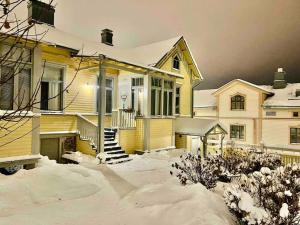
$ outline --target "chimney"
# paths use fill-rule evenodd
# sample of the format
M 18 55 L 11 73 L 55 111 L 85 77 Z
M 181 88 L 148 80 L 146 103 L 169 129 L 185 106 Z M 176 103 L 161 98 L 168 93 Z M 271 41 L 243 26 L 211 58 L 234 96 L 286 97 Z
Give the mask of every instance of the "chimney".
M 284 89 L 287 85 L 286 76 L 286 72 L 282 69 L 284 68 L 278 68 L 277 72 L 275 72 L 274 77 L 274 81 L 273 88 L 276 89 Z
M 38 0 L 30 0 L 28 6 L 28 13 L 29 23 L 33 22 L 38 23 L 42 23 L 54 26 L 54 15 L 55 11 L 54 6 L 51 5 L 40 1 Z
M 113 46 L 113 31 L 109 29 L 104 29 L 101 34 L 102 42 L 103 43 L 110 46 Z

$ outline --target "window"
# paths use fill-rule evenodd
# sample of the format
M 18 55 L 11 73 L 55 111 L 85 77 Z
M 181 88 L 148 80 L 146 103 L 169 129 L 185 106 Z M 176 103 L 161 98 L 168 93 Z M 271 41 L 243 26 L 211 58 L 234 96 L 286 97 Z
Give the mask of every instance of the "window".
M 31 92 L 30 94 L 31 86 L 31 69 L 27 68 L 21 71 L 19 75 L 18 92 L 19 97 L 18 100 L 18 104 L 22 109 L 26 107 L 30 101 L 31 97 Z M 31 109 L 26 109 L 29 110 Z
M 267 111 L 266 114 L 266 116 L 276 116 L 277 113 L 274 111 Z
M 56 111 L 61 111 L 62 109 L 62 103 L 63 81 L 63 77 L 64 69 L 58 67 L 46 65 L 44 68 L 42 81 L 41 84 L 41 109 L 43 110 Z
M 175 114 L 180 114 L 180 87 L 176 87 L 176 92 L 175 107 Z
M 230 128 L 230 138 L 233 139 L 244 140 L 245 138 L 245 126 L 243 125 L 231 125 Z
M 1 53 L 2 61 L 0 69 L 0 79 L 1 83 L 0 92 L 0 109 L 5 110 L 12 110 L 14 107 L 14 102 L 18 108 L 24 111 L 30 100 L 31 84 L 31 66 L 32 68 L 31 60 L 32 54 L 31 50 L 25 47 L 14 47 L 7 45 L 3 44 L 1 47 Z M 18 89 L 15 94 L 14 88 L 18 88 Z
M 293 144 L 299 144 L 300 142 L 300 128 L 290 128 L 290 143 Z
M 112 106 L 113 98 L 112 100 L 113 94 L 113 80 L 111 79 L 106 79 L 105 94 L 106 100 L 105 104 L 106 102 L 106 106 L 105 111 L 107 114 L 111 114 L 112 112 Z
M 299 112 L 293 112 L 293 117 L 299 117 Z
M 144 79 L 142 78 L 132 78 L 132 87 L 141 86 L 145 85 L 144 84 L 143 80 L 144 82 Z
M 173 69 L 179 70 L 180 68 L 180 60 L 178 56 L 176 55 L 173 59 Z
M 171 81 L 166 81 L 165 79 L 164 83 L 164 87 L 163 94 L 164 92 L 163 105 L 163 115 L 168 116 L 174 115 L 173 114 L 173 82 Z
M 151 115 L 155 116 L 157 115 L 161 115 L 161 103 L 162 85 L 162 80 L 159 78 L 152 78 L 151 81 Z
M 245 97 L 244 97 L 240 95 L 236 95 L 232 97 L 231 98 L 231 110 L 244 110 L 245 108 Z
M 14 73 L 15 73 L 13 68 L 5 66 L 2 66 L 1 69 L 1 77 L 0 96 L 0 109 L 5 110 L 11 110 L 13 109 L 14 93 Z

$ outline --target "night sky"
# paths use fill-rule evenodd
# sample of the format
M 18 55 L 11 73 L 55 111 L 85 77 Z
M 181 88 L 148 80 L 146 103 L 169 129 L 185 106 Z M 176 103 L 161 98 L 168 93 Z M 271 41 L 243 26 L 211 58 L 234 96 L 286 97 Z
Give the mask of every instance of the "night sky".
M 259 84 L 271 84 L 273 76 L 278 67 L 283 67 L 287 73 L 289 82 L 300 82 L 300 0 L 171 0 L 105 0 L 56 0 L 56 27 L 91 40 L 100 40 L 100 29 L 107 28 L 114 30 L 114 44 L 121 47 L 128 47 L 140 45 L 171 38 L 180 35 L 185 36 L 191 48 L 205 80 L 199 87 L 203 89 L 215 88 L 234 78 L 241 78 Z

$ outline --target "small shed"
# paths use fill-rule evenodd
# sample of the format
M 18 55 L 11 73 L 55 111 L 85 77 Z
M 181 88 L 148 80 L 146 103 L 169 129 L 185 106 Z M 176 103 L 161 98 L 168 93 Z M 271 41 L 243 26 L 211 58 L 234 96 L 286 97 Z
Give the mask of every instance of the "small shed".
M 178 134 L 184 135 L 197 136 L 201 139 L 203 147 L 203 154 L 205 158 L 207 155 L 207 150 L 208 140 L 209 136 L 215 135 L 220 135 L 220 139 L 221 151 L 223 150 L 223 142 L 224 138 L 227 133 L 227 132 L 218 121 L 209 119 L 191 118 L 177 118 L 175 124 L 175 133 Z

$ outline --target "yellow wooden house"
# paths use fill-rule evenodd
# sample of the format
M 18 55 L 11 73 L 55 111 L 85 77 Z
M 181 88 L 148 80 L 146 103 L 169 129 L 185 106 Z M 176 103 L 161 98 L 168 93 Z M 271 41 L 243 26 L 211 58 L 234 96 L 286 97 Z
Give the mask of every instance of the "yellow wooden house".
M 36 26 L 36 30 L 47 33 L 37 46 L 30 50 L 31 59 L 27 66 L 30 83 L 28 90 L 42 77 L 39 99 L 40 105 L 31 110 L 27 115 L 28 119 L 25 125 L 0 140 L 0 167 L 16 164 L 33 164 L 38 158 L 38 154 L 46 155 L 51 159 L 60 161 L 63 154 L 72 151 L 78 151 L 95 156 L 98 152 L 103 152 L 109 146 L 121 148 L 125 154 L 175 148 L 175 120 L 179 117 L 192 117 L 193 110 L 192 103 L 192 86 L 203 79 L 186 41 L 183 37 L 179 37 L 151 44 L 129 49 L 121 49 L 112 45 L 112 31 L 107 29 L 102 31 L 102 41 L 96 42 L 87 41 L 59 30 L 52 26 L 42 24 Z M 58 94 L 64 89 L 60 97 L 50 98 Z M 10 43 L 1 43 L 1 51 L 5 46 Z M 15 106 L 1 110 L 13 110 Z M 13 83 L 18 84 L 17 76 Z M 17 88 L 17 85 L 11 87 Z

